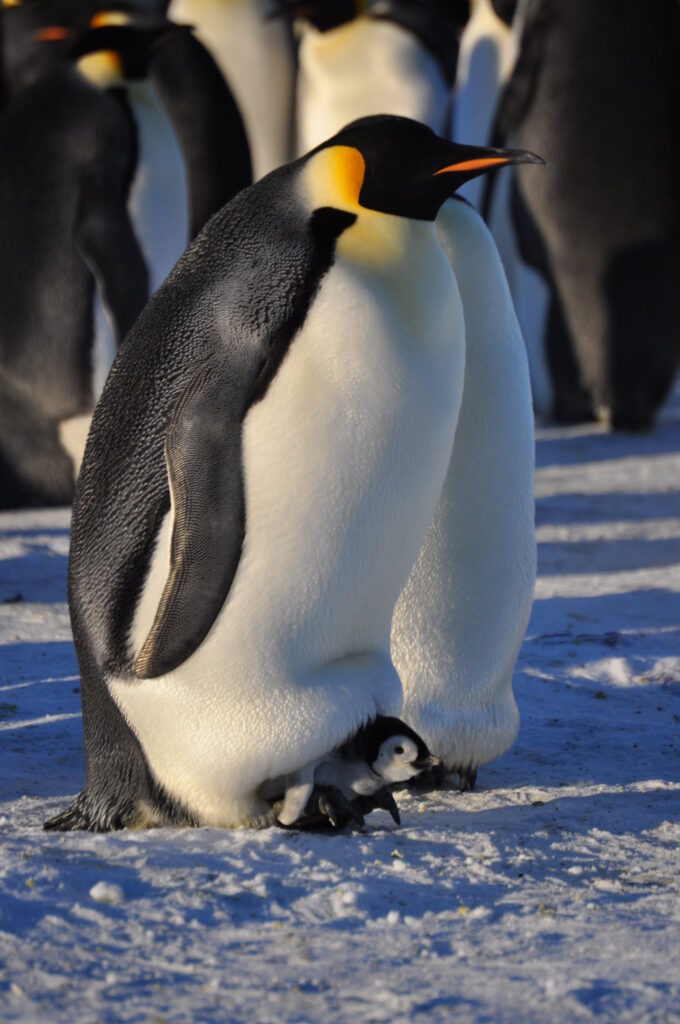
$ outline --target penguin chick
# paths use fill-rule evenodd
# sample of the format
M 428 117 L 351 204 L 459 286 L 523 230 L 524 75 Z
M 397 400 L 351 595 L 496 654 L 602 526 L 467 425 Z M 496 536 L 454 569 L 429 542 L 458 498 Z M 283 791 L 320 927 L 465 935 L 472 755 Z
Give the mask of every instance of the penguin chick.
M 332 794 L 337 791 L 351 804 L 356 803 L 362 798 L 374 798 L 394 784 L 409 781 L 424 771 L 438 765 L 438 760 L 432 756 L 423 740 L 405 723 L 394 717 L 377 716 L 374 720 L 361 728 L 357 734 L 330 754 L 275 782 L 275 788 L 284 788 L 284 798 L 279 810 L 275 808 L 277 819 L 282 825 L 293 825 L 306 810 L 318 810 L 336 826 L 333 813 L 338 801 L 333 801 Z M 385 804 L 368 801 L 351 816 L 363 820 L 362 811 L 385 806 L 399 825 L 400 821 L 396 805 L 392 799 Z M 322 801 L 310 800 L 317 786 L 330 800 L 330 806 L 327 810 Z

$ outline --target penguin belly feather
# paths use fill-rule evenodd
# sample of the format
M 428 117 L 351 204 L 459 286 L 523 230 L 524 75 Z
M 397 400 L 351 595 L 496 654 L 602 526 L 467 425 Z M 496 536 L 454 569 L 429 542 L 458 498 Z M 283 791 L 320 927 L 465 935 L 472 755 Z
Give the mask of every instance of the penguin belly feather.
M 327 33 L 305 24 L 299 50 L 299 65 L 297 109 L 297 152 L 305 153 L 358 117 L 387 113 L 408 117 L 426 124 L 439 133 L 444 129 L 449 103 L 449 88 L 436 58 L 428 52 L 414 35 L 396 24 L 366 17 L 360 17 Z
M 139 741 L 154 776 L 169 795 L 189 809 L 199 823 L 221 826 L 270 823 L 272 814 L 256 793 L 262 781 L 295 772 L 337 747 L 376 714 L 398 714 L 403 691 L 389 651 L 392 612 L 429 528 L 447 469 L 462 393 L 465 342 L 462 306 L 453 272 L 436 238 L 433 224 L 380 215 L 366 224 L 363 216 L 339 238 L 335 259 L 265 396 L 247 411 L 242 432 L 246 525 L 242 552 L 229 594 L 205 639 L 180 666 L 157 678 L 108 678 L 109 691 Z M 161 529 L 129 640 L 136 656 L 147 637 L 167 574 L 173 515 L 171 508 Z M 386 255 L 380 230 L 393 221 L 401 251 Z M 370 245 L 373 222 L 381 244 Z
M 437 232 L 455 273 L 463 303 L 466 337 L 465 383 L 454 446 L 439 504 L 420 555 L 395 610 L 392 631 L 392 655 L 404 687 L 402 718 L 418 732 L 449 770 L 473 770 L 503 753 L 515 742 L 520 720 L 512 691 L 512 673 L 530 615 L 536 570 L 533 491 L 534 433 L 527 357 L 500 260 L 490 234 L 478 214 L 464 202 L 452 200 L 445 204 L 437 219 Z

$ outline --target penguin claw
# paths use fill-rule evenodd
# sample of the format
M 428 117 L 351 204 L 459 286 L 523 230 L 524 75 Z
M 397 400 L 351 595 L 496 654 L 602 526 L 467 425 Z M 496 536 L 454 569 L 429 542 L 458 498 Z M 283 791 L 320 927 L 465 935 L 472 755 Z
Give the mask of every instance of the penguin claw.
M 477 776 L 477 769 L 470 766 L 466 769 L 457 769 L 459 777 L 459 791 L 461 792 L 472 791 L 475 787 Z
M 318 799 L 318 809 L 331 823 L 337 831 L 352 823 L 361 828 L 364 824 L 364 817 L 356 802 L 349 802 L 341 791 L 333 787 L 329 787 L 321 792 Z

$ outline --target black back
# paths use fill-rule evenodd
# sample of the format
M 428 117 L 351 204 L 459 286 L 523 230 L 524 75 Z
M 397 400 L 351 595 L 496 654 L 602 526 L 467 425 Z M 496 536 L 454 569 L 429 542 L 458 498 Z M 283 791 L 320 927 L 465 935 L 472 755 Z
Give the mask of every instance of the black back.
M 3 282 L 0 318 L 0 478 L 5 484 L 0 499 L 3 506 L 70 500 L 73 469 L 56 442 L 56 421 L 85 412 L 91 407 L 91 351 L 93 298 L 96 274 L 115 320 L 119 340 L 130 326 L 146 299 L 146 273 L 127 218 L 126 198 L 136 157 L 135 131 L 127 109 L 119 99 L 90 87 L 69 67 L 58 67 L 18 94 L 0 115 L 0 144 L 3 154 L 0 172 L 0 278 Z M 8 411 L 21 406 L 21 416 Z
M 680 6 L 676 0 L 653 0 L 642 5 L 635 0 L 572 0 L 567 4 L 542 0 L 531 7 L 522 37 L 520 59 L 499 106 L 493 142 L 507 141 L 539 151 L 549 164 L 543 173 L 530 179 L 522 169 L 515 172 L 516 193 L 513 214 L 520 238 L 540 237 L 542 256 L 537 265 L 556 292 L 554 324 L 559 331 L 547 339 L 558 411 L 583 408 L 584 391 L 593 407 L 608 406 L 615 426 L 648 427 L 672 384 L 680 356 L 680 295 L 676 286 L 680 269 L 680 154 L 676 141 L 680 112 Z M 565 344 L 573 351 L 561 357 Z M 577 378 L 568 369 L 577 365 Z

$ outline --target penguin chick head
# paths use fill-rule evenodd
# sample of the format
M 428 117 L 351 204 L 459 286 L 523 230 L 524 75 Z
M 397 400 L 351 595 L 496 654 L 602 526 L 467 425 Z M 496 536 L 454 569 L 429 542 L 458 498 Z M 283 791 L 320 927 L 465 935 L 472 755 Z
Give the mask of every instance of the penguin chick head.
M 428 126 L 407 118 L 389 115 L 378 115 L 354 121 L 309 154 L 308 159 L 317 178 L 326 177 L 326 189 L 316 189 L 328 199 L 327 205 L 358 213 L 363 209 L 419 220 L 434 221 L 441 206 L 462 184 L 479 175 L 508 164 L 545 163 L 541 158 L 527 151 L 461 145 L 439 137 Z
M 124 5 L 117 6 L 111 5 L 97 11 L 92 15 L 89 26 L 69 52 L 69 58 L 75 62 L 80 72 L 93 83 L 103 88 L 119 85 L 124 81 L 133 81 L 147 77 L 150 62 L 155 52 L 162 44 L 165 38 L 175 31 L 190 31 L 189 27 L 176 25 L 160 13 L 130 10 Z
M 407 725 L 399 719 L 379 715 L 375 720 L 364 728 L 363 742 L 366 746 L 366 758 L 373 772 L 379 776 L 388 784 L 407 781 L 426 769 L 438 764 L 438 759 L 432 756 L 423 740 Z

